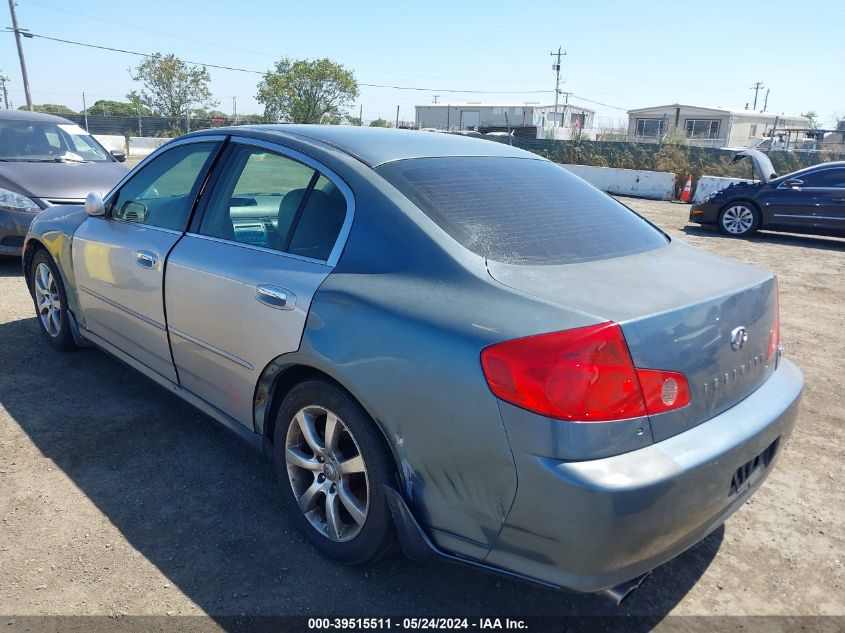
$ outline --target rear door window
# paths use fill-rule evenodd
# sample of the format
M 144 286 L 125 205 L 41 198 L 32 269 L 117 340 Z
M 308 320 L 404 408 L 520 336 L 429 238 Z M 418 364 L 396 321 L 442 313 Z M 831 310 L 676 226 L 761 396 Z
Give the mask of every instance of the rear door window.
M 629 255 L 659 248 L 667 244 L 669 239 L 663 233 L 625 206 L 554 163 L 542 160 L 492 157 L 444 157 L 403 160 L 381 165 L 376 171 L 408 198 L 454 239 L 470 251 L 489 260 L 513 264 L 549 265 L 564 264 Z
M 347 206 L 345 196 L 331 180 L 313 168 L 289 157 L 258 147 L 234 143 L 215 184 L 198 231 L 202 235 L 259 246 L 321 261 L 327 261 L 333 249 L 346 216 Z

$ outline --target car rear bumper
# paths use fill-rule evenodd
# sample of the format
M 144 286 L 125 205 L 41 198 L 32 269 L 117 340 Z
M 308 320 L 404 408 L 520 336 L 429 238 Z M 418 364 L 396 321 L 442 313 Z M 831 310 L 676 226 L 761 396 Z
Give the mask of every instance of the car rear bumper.
M 500 535 L 484 563 L 555 585 L 584 592 L 603 590 L 636 577 L 679 555 L 724 522 L 759 486 L 771 470 L 793 427 L 803 386 L 802 372 L 787 359 L 781 359 L 777 370 L 765 384 L 733 408 L 685 432 L 640 449 L 607 458 L 574 462 L 555 460 L 528 454 L 516 455 L 519 480 L 517 495 Z
M 38 213 L 19 212 L 4 210 L 0 210 L 0 255 L 20 256 L 22 252 L 22 248 L 25 236 L 31 223 Z

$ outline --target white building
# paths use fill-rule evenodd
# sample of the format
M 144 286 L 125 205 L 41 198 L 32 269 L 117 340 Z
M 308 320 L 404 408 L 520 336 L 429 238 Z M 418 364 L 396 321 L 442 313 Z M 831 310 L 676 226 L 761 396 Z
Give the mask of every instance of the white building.
M 755 146 L 775 129 L 803 129 L 809 127 L 809 120 L 804 117 L 741 109 L 674 104 L 662 106 L 642 108 L 628 111 L 629 122 L 628 131 L 629 140 L 639 142 L 657 142 L 674 128 L 686 136 L 690 144 L 708 147 L 746 148 Z
M 527 103 L 515 104 L 487 104 L 479 102 L 451 104 L 440 103 L 416 106 L 416 123 L 418 128 L 454 131 L 475 130 L 483 133 L 491 131 L 521 130 L 530 133 L 533 138 L 541 138 L 554 133 L 553 128 L 561 128 L 571 133 L 572 129 L 589 130 L 593 128 L 594 111 L 583 107 L 560 103 L 556 114 L 554 104 Z

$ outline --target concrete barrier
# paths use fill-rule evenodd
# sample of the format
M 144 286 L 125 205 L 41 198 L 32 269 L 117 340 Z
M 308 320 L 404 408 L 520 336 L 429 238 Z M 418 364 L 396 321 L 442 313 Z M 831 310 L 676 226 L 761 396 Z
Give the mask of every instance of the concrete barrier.
M 95 139 L 109 151 L 116 150 L 127 152 L 127 147 L 126 138 L 121 135 L 93 135 Z
M 658 200 L 670 200 L 674 198 L 675 174 L 670 172 L 662 172 L 566 164 L 561 164 L 563 168 L 580 177 L 599 189 L 614 194 Z
M 144 156 L 148 155 L 172 139 L 168 138 L 140 137 L 129 137 L 128 142 L 128 156 Z
M 708 196 L 731 185 L 741 183 L 754 183 L 759 181 L 753 180 L 733 178 L 706 176 L 702 176 L 697 182 L 692 202 L 695 203 L 699 202 Z

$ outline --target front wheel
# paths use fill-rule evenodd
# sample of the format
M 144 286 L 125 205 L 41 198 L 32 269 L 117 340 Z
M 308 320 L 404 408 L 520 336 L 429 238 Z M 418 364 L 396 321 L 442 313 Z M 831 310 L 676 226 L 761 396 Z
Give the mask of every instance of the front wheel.
M 285 504 L 291 516 L 313 545 L 327 556 L 343 564 L 356 565 L 368 563 L 378 558 L 391 544 L 393 534 L 384 488 L 391 478 L 389 451 L 368 416 L 350 396 L 329 382 L 314 380 L 299 384 L 290 391 L 279 409 L 274 435 L 274 461 Z
M 760 213 L 756 207 L 749 203 L 739 202 L 727 204 L 720 213 L 718 225 L 721 232 L 727 235 L 735 237 L 746 237 L 756 232 L 760 224 Z
M 48 343 L 57 350 L 64 351 L 74 348 L 75 344 L 70 329 L 65 289 L 58 269 L 51 257 L 45 250 L 40 249 L 33 256 L 30 269 L 30 280 L 39 329 Z

